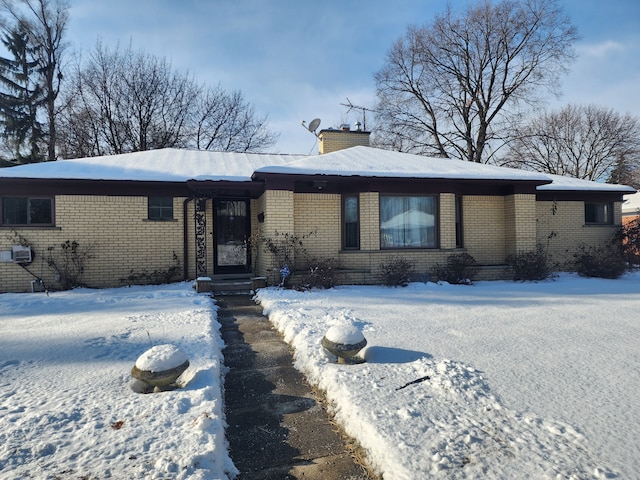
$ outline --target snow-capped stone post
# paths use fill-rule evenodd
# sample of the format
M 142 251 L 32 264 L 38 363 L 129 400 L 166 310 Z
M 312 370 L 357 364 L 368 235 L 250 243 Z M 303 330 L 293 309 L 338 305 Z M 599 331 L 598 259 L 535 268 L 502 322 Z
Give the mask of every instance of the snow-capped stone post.
M 149 387 L 153 387 L 154 392 L 178 387 L 174 384 L 178 378 L 189 367 L 189 361 L 185 352 L 175 345 L 167 344 L 155 346 L 144 352 L 136 361 L 131 373 L 132 377 L 144 383 Z
M 366 346 L 367 342 L 362 332 L 356 327 L 352 325 L 333 325 L 326 333 L 321 342 L 322 346 L 330 353 L 337 357 L 338 363 L 349 364 L 357 364 L 365 362 L 364 358 L 355 356 Z

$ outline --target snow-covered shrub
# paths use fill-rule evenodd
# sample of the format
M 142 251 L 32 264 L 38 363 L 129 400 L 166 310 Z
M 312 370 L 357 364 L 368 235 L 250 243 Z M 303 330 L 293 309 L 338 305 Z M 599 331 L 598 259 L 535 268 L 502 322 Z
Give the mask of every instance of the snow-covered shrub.
M 261 251 L 270 255 L 270 261 L 272 262 L 270 284 L 280 284 L 284 286 L 286 282 L 281 282 L 281 277 L 280 272 L 286 266 L 292 275 L 304 268 L 306 259 L 308 259 L 308 254 L 304 242 L 308 238 L 316 235 L 317 231 L 312 231 L 306 234 L 298 235 L 288 232 L 283 233 L 275 231 L 273 235 L 266 235 L 260 232 L 252 235 L 248 240 L 248 244 L 251 249 L 253 262 L 257 262 Z
M 309 288 L 331 288 L 335 286 L 339 283 L 339 278 L 341 274 L 339 270 L 339 263 L 338 259 L 332 258 L 313 258 L 309 260 L 308 265 L 309 272 L 305 281 L 305 285 Z
M 614 279 L 619 277 L 626 271 L 626 263 L 619 245 L 611 244 L 607 244 L 599 247 L 584 245 L 580 247 L 578 252 L 574 254 L 575 264 L 575 269 L 578 274 L 587 277 L 594 277 Z
M 414 265 L 408 260 L 401 257 L 395 257 L 390 259 L 386 262 L 382 262 L 379 267 L 380 271 L 380 276 L 383 284 L 389 286 L 407 286 L 410 281 L 414 271 Z
M 121 283 L 129 285 L 158 285 L 172 283 L 179 280 L 181 277 L 181 266 L 180 261 L 176 253 L 173 251 L 173 264 L 165 269 L 156 269 L 151 272 L 144 270 L 137 272 L 131 269 L 128 276 L 120 279 Z
M 543 280 L 551 276 L 552 270 L 549 264 L 547 254 L 543 247 L 540 244 L 535 251 L 521 252 L 507 257 L 507 263 L 510 267 L 515 281 L 522 280 L 532 281 L 539 280 Z
M 431 270 L 432 279 L 436 281 L 444 281 L 453 284 L 471 284 L 478 272 L 479 268 L 476 260 L 469 254 L 464 252 L 448 256 L 444 265 L 436 264 Z

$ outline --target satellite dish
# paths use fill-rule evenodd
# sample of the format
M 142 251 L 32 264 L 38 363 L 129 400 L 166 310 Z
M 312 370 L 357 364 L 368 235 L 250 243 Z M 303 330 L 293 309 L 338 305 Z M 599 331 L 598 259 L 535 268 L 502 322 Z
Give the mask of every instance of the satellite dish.
M 315 133 L 321 122 L 322 121 L 318 118 L 314 118 L 310 123 L 308 129 L 310 132 Z

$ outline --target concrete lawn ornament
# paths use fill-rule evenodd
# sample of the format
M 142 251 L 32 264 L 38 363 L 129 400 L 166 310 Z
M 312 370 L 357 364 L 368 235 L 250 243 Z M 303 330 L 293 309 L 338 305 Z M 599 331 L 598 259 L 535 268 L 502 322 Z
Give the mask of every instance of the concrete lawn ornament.
M 170 344 L 164 344 L 155 346 L 144 352 L 136 361 L 131 373 L 132 377 L 140 383 L 131 387 L 140 393 L 156 392 L 178 388 L 177 380 L 190 364 L 186 354 L 177 346 Z
M 365 359 L 357 356 L 358 352 L 367 345 L 367 341 L 361 331 L 356 327 L 352 325 L 333 325 L 326 333 L 321 342 L 322 345 L 328 352 L 337 357 L 338 363 L 347 364 L 355 364 L 364 363 Z

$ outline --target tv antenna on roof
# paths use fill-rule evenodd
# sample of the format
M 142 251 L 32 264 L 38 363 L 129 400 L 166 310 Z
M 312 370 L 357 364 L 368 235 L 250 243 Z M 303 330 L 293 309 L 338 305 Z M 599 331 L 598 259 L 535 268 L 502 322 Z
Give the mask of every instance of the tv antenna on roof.
M 316 132 L 321 122 L 320 118 L 315 118 L 310 122 L 309 126 L 307 126 L 305 120 L 301 121 L 302 126 L 317 137 L 318 136 Z
M 366 132 L 366 112 L 377 112 L 374 110 L 366 107 L 354 105 L 349 99 L 347 96 L 346 100 L 348 102 L 339 104 L 345 107 L 348 107 L 347 114 L 351 112 L 352 109 L 361 110 L 362 112 L 362 117 L 363 123 L 362 127 Z

